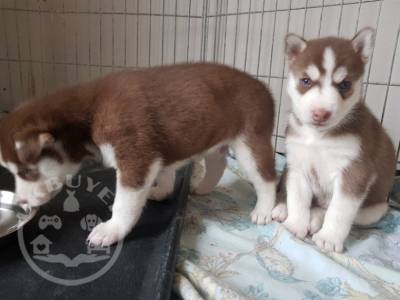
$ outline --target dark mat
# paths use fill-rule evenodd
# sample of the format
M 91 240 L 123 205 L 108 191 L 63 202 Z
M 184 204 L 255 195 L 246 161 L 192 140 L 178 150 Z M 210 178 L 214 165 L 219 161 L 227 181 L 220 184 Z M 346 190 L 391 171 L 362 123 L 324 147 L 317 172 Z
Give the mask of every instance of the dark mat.
M 118 255 L 118 246 L 97 249 L 89 248 L 85 242 L 88 233 L 87 229 L 99 218 L 106 221 L 110 216 L 109 207 L 112 203 L 115 186 L 115 174 L 113 170 L 86 171 L 73 178 L 57 197 L 41 208 L 37 216 L 20 232 L 7 239 L 0 247 L 0 299 L 152 299 L 169 299 L 173 280 L 176 255 L 183 218 L 183 210 L 189 190 L 190 166 L 178 172 L 174 194 L 168 199 L 161 202 L 149 201 L 139 222 L 132 232 L 125 240 Z M 0 173 L 0 189 L 13 190 L 13 178 L 2 169 Z M 90 282 L 74 286 L 68 286 L 46 280 L 42 276 L 47 276 L 52 280 L 61 280 L 68 285 L 80 283 L 76 280 L 86 280 Z M 28 257 L 38 271 L 34 271 L 24 258 L 21 249 L 25 249 Z M 105 270 L 108 265 L 112 267 L 101 276 L 93 281 L 93 277 Z

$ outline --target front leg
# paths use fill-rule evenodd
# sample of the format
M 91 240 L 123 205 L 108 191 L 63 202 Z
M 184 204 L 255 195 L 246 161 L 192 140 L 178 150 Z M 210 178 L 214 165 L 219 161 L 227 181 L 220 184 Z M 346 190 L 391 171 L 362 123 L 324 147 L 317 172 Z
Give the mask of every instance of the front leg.
M 147 176 L 145 172 L 141 179 L 139 173 L 132 174 L 135 170 L 124 171 L 124 170 L 117 169 L 117 175 L 116 194 L 112 209 L 112 216 L 110 220 L 99 224 L 93 229 L 88 238 L 88 243 L 99 246 L 108 246 L 122 240 L 132 229 L 136 224 L 140 217 L 151 187 L 155 180 L 161 168 L 161 162 L 157 159 L 147 169 Z
M 332 199 L 327 209 L 322 227 L 317 233 L 313 235 L 313 240 L 322 251 L 330 251 L 343 252 L 343 244 L 349 233 L 363 199 L 363 197 L 353 195 L 349 192 L 345 192 L 342 187 L 341 179 L 335 180 Z
M 310 185 L 305 176 L 302 172 L 297 172 L 293 170 L 289 169 L 287 176 L 286 190 L 287 194 L 287 203 L 288 215 L 286 221 L 282 224 L 297 237 L 303 240 L 307 234 L 310 220 L 310 210 L 312 199 L 312 191 Z

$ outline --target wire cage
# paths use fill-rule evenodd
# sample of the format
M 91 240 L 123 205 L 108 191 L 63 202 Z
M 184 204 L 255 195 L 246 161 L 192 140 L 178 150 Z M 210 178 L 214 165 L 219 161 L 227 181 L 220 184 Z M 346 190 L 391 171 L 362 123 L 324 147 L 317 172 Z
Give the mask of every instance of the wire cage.
M 308 38 L 330 35 L 337 35 L 350 38 L 362 27 L 369 26 L 377 29 L 376 43 L 371 60 L 367 67 L 364 82 L 365 101 L 388 131 L 396 146 L 399 159 L 400 143 L 400 44 L 399 36 L 400 28 L 400 1 L 394 0 L 112 0 L 0 0 L 0 110 L 6 111 L 16 104 L 32 96 L 43 95 L 61 86 L 97 77 L 106 73 L 126 68 L 138 68 L 183 62 L 202 61 L 212 61 L 227 64 L 247 72 L 269 85 L 276 102 L 277 113 L 275 123 L 274 143 L 277 152 L 284 152 L 284 133 L 290 104 L 286 93 L 287 65 L 284 54 L 284 36 L 290 31 Z

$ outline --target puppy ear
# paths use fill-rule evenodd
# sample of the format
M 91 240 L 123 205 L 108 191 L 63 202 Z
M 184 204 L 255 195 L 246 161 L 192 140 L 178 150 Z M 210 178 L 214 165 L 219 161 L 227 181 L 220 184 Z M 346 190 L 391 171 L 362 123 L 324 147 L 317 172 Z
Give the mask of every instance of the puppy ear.
M 53 136 L 49 133 L 34 133 L 27 135 L 17 135 L 15 138 L 15 147 L 18 158 L 22 163 L 36 163 L 40 156 L 44 148 L 49 147 L 53 145 L 55 141 Z
M 366 27 L 361 30 L 356 34 L 352 40 L 352 45 L 355 52 L 362 56 L 364 63 L 367 63 L 372 53 L 374 45 L 375 37 L 375 31 L 374 29 L 370 27 Z
M 290 61 L 294 60 L 306 47 L 307 46 L 307 42 L 301 37 L 295 34 L 291 33 L 290 33 L 286 35 L 285 40 L 285 51 L 287 56 L 289 60 Z

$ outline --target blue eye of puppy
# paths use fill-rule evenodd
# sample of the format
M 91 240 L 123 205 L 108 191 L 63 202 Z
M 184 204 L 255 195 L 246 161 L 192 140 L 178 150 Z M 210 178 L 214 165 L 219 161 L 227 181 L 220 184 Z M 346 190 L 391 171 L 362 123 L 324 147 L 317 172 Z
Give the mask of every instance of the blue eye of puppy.
M 309 78 L 302 78 L 301 80 L 300 78 L 300 83 L 304 86 L 308 87 L 311 86 L 312 82 L 313 81 Z
M 352 82 L 348 80 L 344 80 L 338 84 L 337 87 L 340 90 L 338 91 L 344 92 L 348 92 L 346 91 L 350 90 L 351 86 L 352 86 Z

